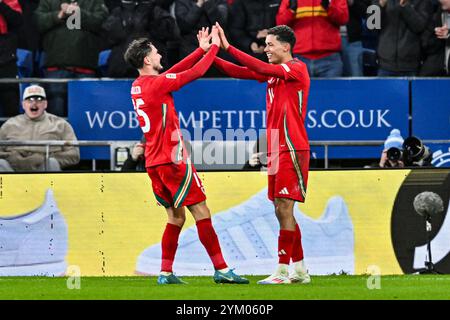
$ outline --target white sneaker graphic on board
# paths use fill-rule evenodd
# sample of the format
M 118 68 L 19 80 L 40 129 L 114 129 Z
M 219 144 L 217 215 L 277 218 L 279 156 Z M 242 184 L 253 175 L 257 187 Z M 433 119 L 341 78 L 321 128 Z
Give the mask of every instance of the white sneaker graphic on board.
M 264 275 L 271 274 L 274 266 L 278 265 L 278 245 L 279 225 L 275 216 L 273 204 L 267 197 L 266 188 L 246 201 L 234 207 L 216 214 L 212 218 L 213 224 L 219 239 L 224 257 L 230 267 L 236 268 L 240 274 Z M 327 274 L 344 272 L 354 274 L 354 240 L 353 225 L 343 197 L 335 196 L 328 200 L 323 215 L 318 219 L 313 219 L 300 212 L 296 204 L 294 211 L 295 217 L 301 228 L 305 262 L 308 267 L 310 274 Z M 198 238 L 196 226 L 194 225 L 182 232 L 178 242 L 178 248 L 174 264 L 174 270 L 180 275 L 210 275 L 212 268 L 211 262 L 204 248 Z M 136 270 L 137 274 L 159 274 L 161 262 L 161 244 L 159 243 L 145 249 L 137 259 Z
M 28 213 L 23 214 L 0 219 L 0 276 L 60 276 L 65 274 L 67 266 L 65 259 L 68 247 L 68 236 L 66 223 L 57 206 L 51 189 L 47 189 L 44 203 L 38 208 Z

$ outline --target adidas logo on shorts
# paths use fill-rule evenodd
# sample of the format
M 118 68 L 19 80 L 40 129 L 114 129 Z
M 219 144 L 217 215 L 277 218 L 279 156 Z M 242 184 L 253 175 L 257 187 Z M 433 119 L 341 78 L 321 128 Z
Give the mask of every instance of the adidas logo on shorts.
M 282 189 L 279 193 L 279 194 L 288 195 L 289 193 L 287 188 L 286 187 Z

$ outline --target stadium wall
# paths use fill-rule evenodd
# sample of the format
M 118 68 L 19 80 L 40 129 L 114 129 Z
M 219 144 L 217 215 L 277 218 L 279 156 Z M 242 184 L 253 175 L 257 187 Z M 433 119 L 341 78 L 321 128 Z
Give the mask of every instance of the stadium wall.
M 156 205 L 147 175 L 142 173 L 103 173 L 81 174 L 62 173 L 58 174 L 0 174 L 0 275 L 63 275 L 69 266 L 73 266 L 86 276 L 127 276 L 158 273 L 160 261 L 160 242 L 166 219 L 165 210 Z M 414 197 L 422 191 L 433 191 L 440 195 L 446 208 L 443 213 L 433 217 L 433 255 L 436 266 L 441 272 L 450 273 L 450 216 L 448 212 L 450 193 L 450 169 L 427 169 L 418 170 L 310 171 L 307 202 L 295 206 L 295 215 L 301 227 L 306 264 L 311 274 L 330 274 L 334 273 L 363 274 L 376 267 L 383 274 L 413 273 L 415 268 L 423 267 L 425 259 L 425 225 L 422 217 L 415 213 L 412 204 Z M 241 274 L 270 274 L 277 262 L 276 251 L 278 228 L 271 203 L 267 199 L 267 176 L 259 172 L 207 172 L 199 174 L 204 182 L 215 225 L 227 262 Z M 180 275 L 212 275 L 212 265 L 198 240 L 194 220 L 189 215 L 181 235 L 174 270 Z

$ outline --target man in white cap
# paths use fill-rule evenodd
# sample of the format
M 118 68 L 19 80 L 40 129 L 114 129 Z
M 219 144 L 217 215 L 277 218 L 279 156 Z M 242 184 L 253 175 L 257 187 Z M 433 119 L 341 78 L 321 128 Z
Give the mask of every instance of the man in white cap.
M 41 86 L 35 85 L 31 85 L 25 89 L 22 103 L 25 113 L 11 118 L 0 127 L 0 140 L 6 141 L 47 140 L 77 140 L 76 136 L 73 129 L 69 123 L 62 118 L 46 112 L 47 102 L 45 90 Z M 0 146 L 0 171 L 41 171 L 45 169 L 45 155 L 46 151 L 45 146 Z M 59 171 L 63 168 L 72 166 L 78 163 L 80 159 L 79 148 L 71 146 L 50 147 L 50 151 L 47 166 L 48 171 Z

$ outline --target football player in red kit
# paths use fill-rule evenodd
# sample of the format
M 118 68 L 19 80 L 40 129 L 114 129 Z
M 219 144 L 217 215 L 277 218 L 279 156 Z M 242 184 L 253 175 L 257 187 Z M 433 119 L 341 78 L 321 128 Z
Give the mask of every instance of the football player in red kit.
M 202 183 L 189 159 L 180 130 L 179 121 L 175 108 L 172 92 L 202 76 L 212 64 L 220 46 L 220 40 L 217 27 L 213 27 L 210 35 L 207 28 L 200 30 L 198 34 L 199 46 L 193 53 L 164 73 L 160 74 L 162 67 L 160 63 L 161 57 L 154 45 L 147 39 L 134 40 L 129 46 L 124 56 L 125 60 L 139 71 L 139 77 L 132 83 L 131 94 L 133 104 L 146 139 L 145 154 L 147 172 L 152 182 L 152 186 L 157 202 L 166 208 L 168 220 L 162 239 L 162 255 L 161 270 L 158 280 L 158 284 L 180 284 L 185 283 L 173 274 L 172 267 L 178 243 L 179 235 L 185 221 L 185 206 L 189 209 L 195 219 L 199 237 L 209 256 L 215 268 L 214 279 L 215 283 L 230 283 L 247 284 L 248 280 L 237 275 L 228 267 L 223 257 L 219 241 L 211 222 L 211 214 L 205 202 L 206 198 Z
M 310 80 L 306 65 L 299 60 L 293 58 L 292 51 L 296 41 L 294 31 L 287 26 L 281 25 L 269 29 L 264 50 L 267 55 L 269 63 L 263 62 L 237 49 L 229 44 L 221 26 L 217 24 L 221 40 L 221 46 L 238 61 L 245 66 L 241 67 L 216 57 L 214 62 L 216 66 L 229 76 L 245 79 L 252 79 L 267 83 L 266 105 L 267 109 L 268 177 L 268 198 L 274 202 L 276 216 L 280 225 L 280 231 L 278 241 L 278 249 L 279 265 L 277 271 L 272 275 L 258 282 L 260 284 L 281 284 L 294 282 L 307 283 L 311 281 L 304 264 L 300 229 L 294 217 L 294 206 L 296 201 L 305 202 L 309 166 L 310 148 L 305 126 L 306 109 L 310 85 Z M 294 265 L 294 271 L 289 275 L 288 267 L 291 259 Z

